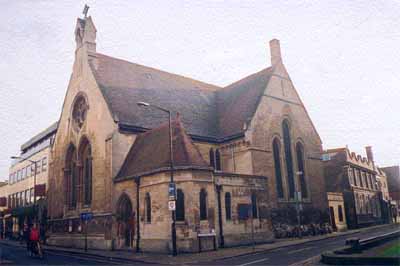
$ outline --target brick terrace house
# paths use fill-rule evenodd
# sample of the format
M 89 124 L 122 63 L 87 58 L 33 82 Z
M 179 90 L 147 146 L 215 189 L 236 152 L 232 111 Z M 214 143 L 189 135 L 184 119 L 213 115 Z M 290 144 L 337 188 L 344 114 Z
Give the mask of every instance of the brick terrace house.
M 50 226 L 48 243 L 69 246 L 83 246 L 83 225 L 79 218 L 81 213 L 90 211 L 95 215 L 88 225 L 89 247 L 104 248 L 133 248 L 139 245 L 142 250 L 165 251 L 170 250 L 171 214 L 167 207 L 169 175 L 167 115 L 151 107 L 138 107 L 137 102 L 146 102 L 173 111 L 174 176 L 177 187 L 176 213 L 178 246 L 179 251 L 198 251 L 198 233 L 216 233 L 218 244 L 225 246 L 250 243 L 251 221 L 241 219 L 242 206 L 251 206 L 254 219 L 256 241 L 263 242 L 273 239 L 269 217 L 269 210 L 295 204 L 295 193 L 301 190 L 303 207 L 327 211 L 327 202 L 321 161 L 313 159 L 321 155 L 322 147 L 320 138 L 283 64 L 278 40 L 270 40 L 271 66 L 225 87 L 220 87 L 98 53 L 96 49 L 96 30 L 92 18 L 77 19 L 75 32 L 76 48 L 74 65 L 64 102 L 52 153 L 49 205 Z
M 331 217 L 337 215 L 343 216 L 344 212 L 348 228 L 356 228 L 369 225 L 381 223 L 384 221 L 382 210 L 383 201 L 380 182 L 383 181 L 378 177 L 383 174 L 377 171 L 378 169 L 375 165 L 373 158 L 371 147 L 366 147 L 367 154 L 367 158 L 357 155 L 346 148 L 329 149 L 325 152 L 330 155 L 330 160 L 324 162 L 324 168 L 326 181 L 326 188 L 328 195 L 332 192 L 342 194 L 344 207 L 342 204 L 342 215 L 339 214 L 340 211 L 332 214 L 332 210 L 330 211 Z

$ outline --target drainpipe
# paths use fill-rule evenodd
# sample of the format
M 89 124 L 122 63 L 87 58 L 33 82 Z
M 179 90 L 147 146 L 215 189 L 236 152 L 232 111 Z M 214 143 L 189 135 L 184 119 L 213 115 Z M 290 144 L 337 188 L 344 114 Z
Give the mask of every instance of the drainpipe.
M 223 229 L 221 204 L 221 195 L 222 185 L 216 185 L 217 196 L 218 208 L 218 214 L 219 228 L 219 232 L 220 246 L 223 247 L 224 247 L 224 240 Z
M 137 177 L 135 180 L 137 190 L 136 188 L 136 230 L 137 234 L 136 241 L 136 253 L 139 253 L 140 251 L 140 222 L 139 205 L 139 193 L 140 181 L 140 177 Z

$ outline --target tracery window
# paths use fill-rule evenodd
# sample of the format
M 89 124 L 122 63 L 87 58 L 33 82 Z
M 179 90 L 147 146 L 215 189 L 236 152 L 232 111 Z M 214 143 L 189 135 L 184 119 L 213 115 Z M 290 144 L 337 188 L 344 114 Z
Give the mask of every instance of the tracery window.
M 91 146 L 88 140 L 85 137 L 81 143 L 80 152 L 81 150 L 80 155 L 82 170 L 82 178 L 84 191 L 83 200 L 84 205 L 90 205 L 92 200 L 92 157 Z
M 77 203 L 78 189 L 78 177 L 76 161 L 76 150 L 74 146 L 70 145 L 67 152 L 65 164 L 64 175 L 65 200 L 65 204 L 70 208 L 72 209 L 76 208 Z
M 276 137 L 273 141 L 273 148 L 274 164 L 275 168 L 276 186 L 278 198 L 284 198 L 283 185 L 282 180 L 282 176 L 280 150 L 280 146 L 279 141 Z
M 293 163 L 291 147 L 291 141 L 289 123 L 287 120 L 284 120 L 282 124 L 283 135 L 284 143 L 285 156 L 287 172 L 289 189 L 289 196 L 290 198 L 294 198 L 295 187 L 294 178 L 293 167 Z
M 78 96 L 74 103 L 72 114 L 73 124 L 75 129 L 79 131 L 82 127 L 86 119 L 86 117 L 88 109 L 88 105 L 87 105 L 85 97 L 83 95 L 79 95 L 81 96 Z

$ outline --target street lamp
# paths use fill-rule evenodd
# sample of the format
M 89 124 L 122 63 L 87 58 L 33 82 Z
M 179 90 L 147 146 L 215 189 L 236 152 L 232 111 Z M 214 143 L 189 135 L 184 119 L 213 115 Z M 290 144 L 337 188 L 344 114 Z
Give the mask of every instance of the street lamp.
M 20 159 L 28 161 L 34 164 L 34 186 L 33 190 L 34 194 L 34 206 L 36 203 L 36 180 L 37 166 L 37 162 L 29 159 L 24 159 L 18 156 L 11 156 L 11 159 Z
M 173 149 L 172 132 L 171 119 L 171 111 L 155 105 L 150 104 L 146 102 L 137 102 L 137 105 L 141 107 L 152 107 L 156 109 L 160 110 L 168 114 L 169 118 L 169 139 L 170 161 L 170 184 L 174 189 L 174 199 L 172 200 L 176 201 L 176 192 L 174 180 L 174 176 Z M 173 256 L 177 256 L 176 235 L 176 215 L 175 210 L 172 210 L 172 222 L 171 226 L 172 240 L 172 254 Z

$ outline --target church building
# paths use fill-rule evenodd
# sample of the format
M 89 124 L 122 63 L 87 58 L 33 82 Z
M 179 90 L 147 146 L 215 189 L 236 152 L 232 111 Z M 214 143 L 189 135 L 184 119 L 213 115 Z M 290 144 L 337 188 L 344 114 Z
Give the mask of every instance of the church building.
M 77 18 L 75 32 L 76 50 L 72 73 L 65 97 L 51 154 L 48 205 L 49 244 L 73 247 L 84 247 L 86 232 L 88 248 L 113 249 L 131 248 L 146 251 L 168 252 L 172 249 L 171 232 L 172 213 L 169 209 L 169 188 L 171 171 L 176 185 L 175 209 L 177 252 L 192 252 L 213 247 L 214 241 L 217 247 L 271 241 L 274 237 L 271 216 L 272 210 L 294 206 L 300 202 L 304 209 L 326 211 L 328 208 L 321 160 L 322 146 L 321 140 L 283 64 L 279 40 L 270 40 L 271 65 L 226 87 L 217 86 L 99 53 L 96 48 L 96 28 L 91 17 Z M 170 166 L 170 156 L 168 114 L 162 110 L 171 112 L 173 171 Z M 92 213 L 93 218 L 85 222 L 81 219 L 82 213 Z

